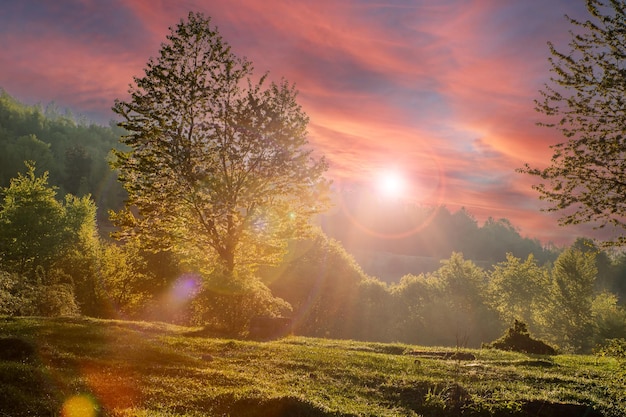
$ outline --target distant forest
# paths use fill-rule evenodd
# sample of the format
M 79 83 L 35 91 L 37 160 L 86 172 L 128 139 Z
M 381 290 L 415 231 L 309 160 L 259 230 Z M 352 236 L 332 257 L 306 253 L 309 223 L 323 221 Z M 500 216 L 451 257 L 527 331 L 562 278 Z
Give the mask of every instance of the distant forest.
M 539 264 L 551 263 L 558 257 L 560 250 L 552 245 L 543 245 L 539 240 L 521 236 L 517 228 L 507 219 L 488 219 L 481 225 L 465 208 L 452 213 L 444 206 L 434 208 L 426 207 L 380 204 L 373 199 L 368 205 L 368 217 L 363 220 L 346 215 L 346 208 L 324 217 L 321 225 L 327 235 L 344 243 L 345 247 L 353 254 L 365 271 L 388 282 L 397 280 L 407 273 L 431 272 L 440 267 L 440 260 L 449 258 L 453 252 L 463 253 L 465 257 L 486 268 L 499 262 L 505 261 L 508 253 L 520 258 L 525 258 L 532 254 Z M 358 220 L 363 223 L 347 229 L 345 225 Z
M 108 164 L 109 155 L 112 149 L 120 147 L 119 136 L 124 132 L 113 123 L 108 126 L 100 126 L 76 117 L 69 111 L 58 108 L 55 104 L 28 106 L 21 103 L 0 88 L 0 187 L 6 187 L 18 172 L 26 172 L 25 161 L 35 161 L 38 173 L 48 170 L 51 185 L 58 187 L 58 195 L 62 197 L 67 193 L 79 196 L 90 194 L 98 207 L 98 219 L 102 226 L 107 223 L 108 210 L 121 208 L 126 194 Z

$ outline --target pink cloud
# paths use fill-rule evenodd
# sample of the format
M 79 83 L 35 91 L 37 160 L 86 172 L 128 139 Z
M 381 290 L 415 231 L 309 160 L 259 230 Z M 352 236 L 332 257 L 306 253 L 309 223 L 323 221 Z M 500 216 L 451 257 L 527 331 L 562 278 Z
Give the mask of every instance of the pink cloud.
M 552 153 L 548 146 L 561 140 L 553 131 L 535 126 L 541 116 L 533 110 L 533 102 L 548 74 L 546 41 L 555 39 L 561 42 L 568 27 L 561 15 L 580 11 L 567 0 L 511 2 L 491 0 L 407 2 L 322 1 L 190 0 L 179 2 L 160 0 L 132 0 L 107 3 L 82 1 L 69 8 L 60 3 L 46 5 L 47 16 L 32 16 L 15 5 L 11 10 L 19 21 L 0 30 L 0 42 L 7 47 L 0 56 L 0 85 L 19 98 L 44 102 L 53 100 L 82 113 L 98 114 L 102 122 L 114 116 L 109 110 L 115 98 L 125 99 L 133 76 L 141 76 L 148 58 L 155 56 L 169 29 L 193 10 L 207 13 L 237 55 L 249 57 L 259 75 L 268 70 L 273 81 L 285 77 L 297 85 L 301 104 L 310 117 L 310 144 L 331 162 L 330 175 L 345 184 L 349 181 L 365 186 L 379 169 L 392 165 L 400 168 L 412 179 L 411 198 L 456 207 L 464 206 L 478 217 L 507 217 L 530 233 L 568 233 L 555 228 L 554 217 L 538 212 L 541 205 L 531 187 L 533 179 L 514 172 L 526 162 L 538 167 L 547 164 Z

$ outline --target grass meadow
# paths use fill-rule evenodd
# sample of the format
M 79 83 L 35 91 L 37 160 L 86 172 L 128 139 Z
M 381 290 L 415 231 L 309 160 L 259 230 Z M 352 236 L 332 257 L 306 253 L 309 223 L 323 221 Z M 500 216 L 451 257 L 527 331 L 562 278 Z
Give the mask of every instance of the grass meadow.
M 292 336 L 280 340 L 260 342 L 209 337 L 201 329 L 154 323 L 71 318 L 0 318 L 0 340 L 4 341 L 0 355 L 0 416 L 85 416 L 195 417 L 200 416 L 524 416 L 626 416 L 625 364 L 616 358 L 579 355 L 539 356 L 485 349 L 473 350 L 307 338 Z

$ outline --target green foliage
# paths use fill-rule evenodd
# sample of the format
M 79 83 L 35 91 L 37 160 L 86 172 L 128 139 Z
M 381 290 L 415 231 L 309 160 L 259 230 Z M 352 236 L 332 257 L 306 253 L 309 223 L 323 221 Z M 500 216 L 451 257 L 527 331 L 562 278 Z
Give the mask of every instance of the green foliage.
M 588 351 L 591 347 L 591 339 L 593 335 L 592 314 L 592 307 L 597 269 L 595 263 L 595 253 L 586 253 L 574 248 L 567 248 L 559 257 L 555 263 L 551 275 L 551 281 L 549 303 L 544 307 L 542 320 L 545 326 L 546 333 L 544 337 L 549 338 L 563 348 L 578 351 Z
M 471 340 L 475 345 L 488 338 L 493 331 L 487 323 L 493 324 L 499 322 L 497 315 L 488 305 L 486 301 L 486 286 L 487 282 L 485 272 L 471 261 L 464 259 L 463 254 L 453 253 L 449 259 L 442 261 L 442 266 L 433 274 L 442 286 L 442 301 L 447 307 L 443 312 L 442 322 L 436 321 L 430 325 L 438 323 L 439 328 L 447 329 L 449 333 L 448 338 L 453 336 L 456 344 L 464 345 L 463 341 Z M 446 344 L 450 344 L 449 338 Z
M 596 350 L 596 354 L 600 356 L 611 357 L 617 358 L 622 360 L 626 360 L 626 339 L 622 338 L 618 339 L 616 338 L 606 340 L 603 345 L 599 346 Z
M 508 322 L 519 319 L 526 323 L 535 323 L 537 312 L 541 310 L 546 303 L 547 291 L 550 279 L 547 270 L 538 266 L 534 257 L 530 254 L 525 262 L 508 253 L 506 262 L 497 263 L 491 272 L 487 290 L 489 302 L 499 313 L 503 321 Z
M 101 299 L 105 299 L 109 307 L 103 313 L 109 316 L 119 315 L 131 318 L 136 317 L 147 308 L 161 288 L 153 274 L 148 270 L 147 263 L 136 241 L 131 241 L 123 245 L 117 245 L 113 243 L 102 243 L 98 255 L 99 263 L 97 287 L 93 289 L 99 293 Z
M 540 192 L 540 198 L 552 204 L 547 210 L 562 212 L 560 223 L 564 225 L 582 223 L 591 223 L 598 227 L 613 226 L 619 229 L 625 229 L 624 215 L 626 211 L 626 172 L 624 168 L 626 149 L 623 127 L 626 123 L 626 116 L 623 111 L 626 92 L 626 74 L 623 69 L 626 49 L 626 4 L 622 1 L 612 1 L 586 0 L 590 15 L 588 20 L 580 21 L 567 17 L 573 28 L 568 52 L 559 52 L 553 44 L 549 44 L 551 56 L 549 60 L 554 74 L 542 92 L 542 98 L 536 101 L 537 110 L 549 117 L 550 121 L 544 125 L 558 129 L 567 140 L 553 146 L 553 154 L 550 166 L 544 169 L 531 168 L 527 165 L 520 171 L 539 177 L 543 182 L 533 187 Z M 612 243 L 625 244 L 626 238 L 619 236 Z
M 28 171 L 26 175 L 20 174 L 11 181 L 11 185 L 3 190 L 4 199 L 0 208 L 0 249 L 2 265 L 10 272 L 27 275 L 33 278 L 37 267 L 49 269 L 65 250 L 70 247 L 76 241 L 72 235 L 76 233 L 66 222 L 66 211 L 62 203 L 56 200 L 56 190 L 48 185 L 48 172 L 44 173 L 41 177 L 36 177 L 34 164 L 27 164 Z
M 594 353 L 601 358 L 613 358 L 617 360 L 619 367 L 615 373 L 614 378 L 617 381 L 621 382 L 622 388 L 626 383 L 626 338 L 616 338 L 605 340 L 594 349 Z
M 606 340 L 618 338 L 626 338 L 626 309 L 622 306 L 618 306 L 618 299 L 616 295 L 608 292 L 603 292 L 596 295 L 593 300 L 591 308 L 591 312 L 594 326 L 594 344 L 601 344 Z
M 75 298 L 73 286 L 65 283 L 53 284 L 43 285 L 36 287 L 37 294 L 35 298 L 36 306 L 36 314 L 42 316 L 50 317 L 63 316 L 74 316 L 79 314 L 80 310 Z
M 244 334 L 252 318 L 258 316 L 280 317 L 287 315 L 291 312 L 291 306 L 285 301 L 273 295 L 268 287 L 255 277 L 245 277 L 231 276 L 225 280 L 223 273 L 212 279 L 204 281 L 193 303 L 192 322 L 204 325 L 223 334 L 234 336 L 240 336 Z
M 0 263 L 7 274 L 3 276 L 5 291 L 3 301 L 9 314 L 68 315 L 78 314 L 79 309 L 75 295 L 82 305 L 93 299 L 81 291 L 86 281 L 92 283 L 96 278 L 96 254 L 89 249 L 98 242 L 95 220 L 96 209 L 89 197 L 78 198 L 68 195 L 63 203 L 56 200 L 56 189 L 48 184 L 48 172 L 37 178 L 34 163 L 27 163 L 27 174 L 20 174 L 11 181 L 11 185 L 3 190 L 4 197 L 0 210 Z
M 75 298 L 73 287 L 65 283 L 51 283 L 43 284 L 39 283 L 35 284 L 16 274 L 7 273 L 2 271 L 0 274 L 0 314 L 12 316 L 73 316 L 79 314 L 80 310 Z
M 16 274 L 0 271 L 0 315 L 26 315 L 32 311 L 31 305 L 33 300 L 29 296 L 32 292 L 32 287 Z
M 356 338 L 362 330 L 357 324 L 359 309 L 359 298 L 360 284 L 368 278 L 355 261 L 338 242 L 325 236 L 320 230 L 314 230 L 310 238 L 292 241 L 283 265 L 263 270 L 263 279 L 276 295 L 292 305 L 297 334 L 323 337 Z
M 391 327 L 397 340 L 402 340 L 410 343 L 437 344 L 438 338 L 432 336 L 436 329 L 441 329 L 438 322 L 434 321 L 440 314 L 442 292 L 440 282 L 431 275 L 422 274 L 418 276 L 412 275 L 404 275 L 398 284 L 391 286 L 390 290 L 392 299 L 391 306 L 393 313 L 393 321 L 391 321 Z
M 78 144 L 68 148 L 65 152 L 65 185 L 69 193 L 76 195 L 83 195 L 87 192 L 85 189 L 88 181 L 92 165 L 92 158 L 86 149 L 82 145 Z
M 50 144 L 46 143 L 41 140 L 34 134 L 10 138 L 2 144 L 4 149 L 1 155 L 2 161 L 2 176 L 4 180 L 14 177 L 18 172 L 23 171 L 24 165 L 24 161 L 35 161 L 41 169 L 49 171 L 51 169 L 55 168 Z

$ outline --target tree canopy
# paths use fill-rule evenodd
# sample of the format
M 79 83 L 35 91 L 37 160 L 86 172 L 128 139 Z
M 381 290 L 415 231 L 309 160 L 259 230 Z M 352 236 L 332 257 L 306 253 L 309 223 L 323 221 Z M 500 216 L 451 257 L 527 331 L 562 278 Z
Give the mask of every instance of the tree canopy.
M 194 265 L 199 268 L 216 265 L 224 276 L 232 277 L 245 271 L 253 271 L 260 264 L 277 262 L 284 250 L 284 240 L 307 229 L 310 217 L 325 208 L 328 183 L 322 175 L 328 167 L 323 157 L 315 159 L 306 139 L 308 118 L 296 100 L 296 89 L 285 81 L 268 84 L 266 76 L 254 78 L 251 63 L 235 55 L 206 16 L 198 13 L 191 13 L 171 30 L 157 57 L 148 61 L 144 76 L 135 78 L 129 101 L 117 100 L 113 109 L 122 119 L 119 125 L 130 133 L 120 139 L 131 151 L 118 153 L 114 166 L 120 170 L 120 179 L 129 195 L 128 209 L 115 218 L 125 234 L 136 234 L 156 248 L 174 250 L 189 258 L 201 259 L 204 266 Z
M 562 52 L 549 42 L 551 56 L 549 60 L 554 74 L 541 92 L 541 98 L 536 101 L 536 109 L 553 120 L 542 124 L 556 129 L 562 133 L 567 140 L 552 147 L 554 152 L 549 167 L 542 169 L 527 166 L 520 171 L 539 177 L 543 182 L 533 187 L 540 193 L 540 198 L 552 203 L 547 211 L 559 211 L 562 215 L 559 222 L 564 225 L 583 223 L 590 223 L 599 228 L 610 226 L 626 230 L 626 108 L 626 1 L 613 1 L 587 0 L 587 8 L 591 16 L 588 20 L 582 21 L 566 17 L 573 26 L 568 51 Z M 626 237 L 620 236 L 607 243 L 626 245 Z

